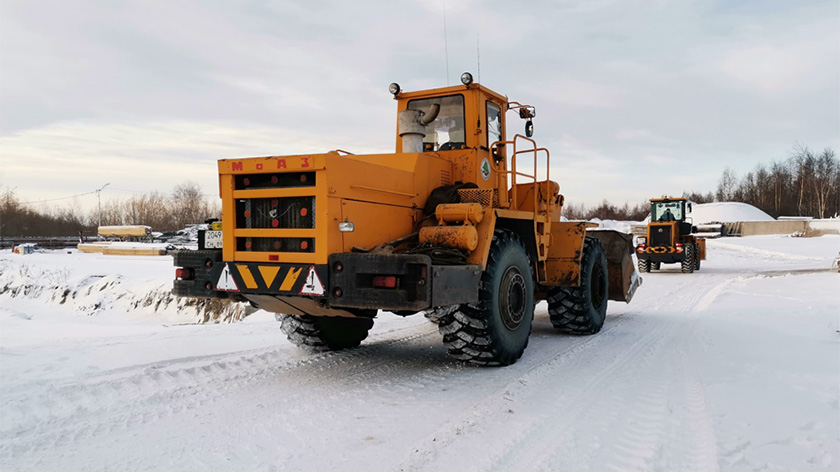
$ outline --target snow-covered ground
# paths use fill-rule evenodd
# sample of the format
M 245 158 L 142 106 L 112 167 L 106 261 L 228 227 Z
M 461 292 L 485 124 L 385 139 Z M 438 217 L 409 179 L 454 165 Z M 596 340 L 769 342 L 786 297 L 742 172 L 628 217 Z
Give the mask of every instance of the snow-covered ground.
M 28 256 L 0 253 L 0 470 L 335 470 L 350 471 L 491 470 L 602 471 L 607 470 L 784 471 L 837 470 L 840 466 L 840 274 L 829 269 L 840 250 L 839 236 L 814 238 L 760 237 L 711 240 L 700 272 L 683 275 L 675 264 L 648 275 L 631 304 L 612 303 L 603 332 L 586 338 L 555 334 L 542 303 L 538 306 L 530 345 L 519 363 L 503 368 L 477 368 L 448 359 L 436 328 L 421 316 L 403 318 L 381 312 L 371 335 L 358 350 L 310 354 L 286 342 L 271 314 L 259 311 L 236 323 L 196 323 L 203 315 L 165 297 L 174 271 L 170 257 L 127 257 L 59 251 Z

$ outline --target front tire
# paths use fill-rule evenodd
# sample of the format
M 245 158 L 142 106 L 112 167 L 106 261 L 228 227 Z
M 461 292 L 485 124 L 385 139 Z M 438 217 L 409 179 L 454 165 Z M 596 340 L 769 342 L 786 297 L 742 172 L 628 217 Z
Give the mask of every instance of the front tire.
M 297 346 L 317 351 L 339 350 L 357 347 L 367 336 L 373 325 L 373 316 L 377 314 L 375 310 L 360 310 L 360 314 L 367 316 L 358 318 L 338 317 L 323 317 L 276 314 L 277 320 L 281 322 L 281 331 L 287 336 L 288 340 Z
M 605 321 L 609 290 L 607 262 L 603 248 L 599 241 L 590 237 L 586 237 L 581 265 L 581 283 L 579 287 L 557 287 L 548 291 L 548 310 L 551 322 L 558 331 L 569 334 L 582 335 L 594 334 L 600 331 Z
M 699 245 L 695 245 L 695 253 L 694 257 L 695 261 L 694 266 L 694 271 L 698 271 L 700 268 L 701 263 L 700 260 L 700 256 Z
M 481 365 L 509 365 L 519 359 L 527 346 L 532 325 L 534 309 L 534 282 L 528 253 L 518 236 L 511 232 L 496 229 L 485 269 L 481 277 L 479 292 L 479 302 L 475 305 L 467 304 L 454 307 L 450 310 L 438 310 L 441 315 L 436 317 L 445 346 L 452 357 Z

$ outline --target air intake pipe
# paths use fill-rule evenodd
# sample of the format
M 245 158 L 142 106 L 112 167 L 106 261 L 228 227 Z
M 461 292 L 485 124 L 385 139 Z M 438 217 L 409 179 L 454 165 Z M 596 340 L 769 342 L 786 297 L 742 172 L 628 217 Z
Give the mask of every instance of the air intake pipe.
M 400 112 L 398 118 L 399 134 L 402 139 L 402 153 L 418 153 L 423 152 L 423 140 L 426 134 L 425 127 L 430 123 L 438 116 L 440 109 L 440 104 L 433 104 L 427 115 L 423 110 L 407 109 Z

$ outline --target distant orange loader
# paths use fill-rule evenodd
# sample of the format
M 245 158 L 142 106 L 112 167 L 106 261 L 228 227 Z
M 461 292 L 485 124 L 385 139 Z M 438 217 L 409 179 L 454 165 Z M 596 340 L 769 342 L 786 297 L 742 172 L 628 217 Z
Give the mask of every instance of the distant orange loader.
M 648 272 L 661 269 L 661 263 L 680 263 L 682 273 L 692 273 L 700 268 L 700 261 L 705 259 L 706 253 L 705 239 L 696 237 L 697 229 L 686 215 L 690 213 L 692 204 L 684 198 L 665 197 L 651 199 L 651 219 L 646 229 L 645 236 L 640 236 L 637 241 L 636 252 L 638 268 L 639 272 Z

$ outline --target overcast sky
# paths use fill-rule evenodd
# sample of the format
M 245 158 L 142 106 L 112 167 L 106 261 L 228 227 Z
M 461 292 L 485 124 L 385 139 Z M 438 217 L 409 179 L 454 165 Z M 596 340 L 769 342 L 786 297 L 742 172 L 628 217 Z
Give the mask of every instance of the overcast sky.
M 410 2 L 314 0 L 300 1 L 80 1 L 4 0 L 0 6 L 0 189 L 12 188 L 22 201 L 56 199 L 91 192 L 105 184 L 102 201 L 152 191 L 169 194 L 177 183 L 194 180 L 209 194 L 218 194 L 215 160 L 222 158 L 323 152 L 338 148 L 357 153 L 394 152 L 395 104 L 386 87 L 396 81 L 407 91 L 457 84 L 460 73 L 470 70 L 478 81 L 516 101 L 536 106 L 535 139 L 552 153 L 552 174 L 570 203 L 596 204 L 605 198 L 616 204 L 636 203 L 661 194 L 713 190 L 727 165 L 741 176 L 757 165 L 785 159 L 797 142 L 819 151 L 828 146 L 840 152 L 840 1 L 534 0 L 528 2 L 435 0 Z M 96 194 L 54 201 L 50 205 L 95 208 Z M 511 118 L 509 131 L 522 132 L 522 121 Z

